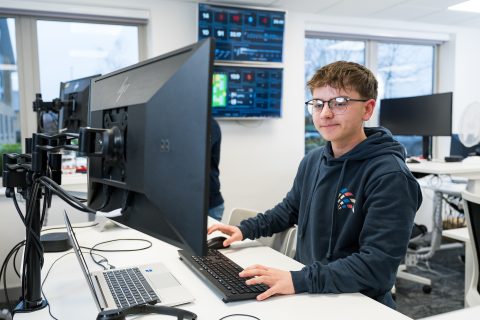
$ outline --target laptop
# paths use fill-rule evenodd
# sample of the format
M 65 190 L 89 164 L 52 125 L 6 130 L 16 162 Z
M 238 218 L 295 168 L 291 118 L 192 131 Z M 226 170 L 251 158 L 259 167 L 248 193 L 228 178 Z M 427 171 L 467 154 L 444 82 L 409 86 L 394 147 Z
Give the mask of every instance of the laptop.
M 149 304 L 153 304 L 165 306 L 174 306 L 192 302 L 195 298 L 186 288 L 182 286 L 163 264 L 159 263 L 149 264 L 128 268 L 119 268 L 94 272 L 90 272 L 66 212 L 64 212 L 64 217 L 68 235 L 95 302 L 99 311 L 118 310 L 141 305 Z

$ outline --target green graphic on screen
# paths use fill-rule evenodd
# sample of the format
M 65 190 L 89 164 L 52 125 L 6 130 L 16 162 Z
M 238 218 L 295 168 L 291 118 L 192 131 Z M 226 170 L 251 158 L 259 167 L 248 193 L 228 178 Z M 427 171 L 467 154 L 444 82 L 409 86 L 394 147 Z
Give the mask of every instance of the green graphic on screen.
M 214 73 L 213 75 L 212 102 L 212 106 L 215 107 L 226 107 L 227 103 L 227 75 L 223 73 Z

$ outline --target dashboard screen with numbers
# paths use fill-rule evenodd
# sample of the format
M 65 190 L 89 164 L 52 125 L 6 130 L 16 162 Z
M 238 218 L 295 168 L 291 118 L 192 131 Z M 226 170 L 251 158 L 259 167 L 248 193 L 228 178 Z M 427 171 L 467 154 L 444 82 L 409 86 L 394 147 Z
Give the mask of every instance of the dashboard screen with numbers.
M 285 23 L 285 12 L 223 6 L 205 4 L 199 3 L 198 32 L 198 36 L 199 40 L 209 37 L 213 37 L 216 41 L 215 60 L 236 61 L 277 62 L 282 62 L 283 44 L 283 39 Z
M 282 84 L 282 75 L 283 73 L 281 68 L 267 68 L 255 67 L 214 65 L 212 96 L 212 114 L 214 117 L 227 118 L 258 118 L 281 117 Z

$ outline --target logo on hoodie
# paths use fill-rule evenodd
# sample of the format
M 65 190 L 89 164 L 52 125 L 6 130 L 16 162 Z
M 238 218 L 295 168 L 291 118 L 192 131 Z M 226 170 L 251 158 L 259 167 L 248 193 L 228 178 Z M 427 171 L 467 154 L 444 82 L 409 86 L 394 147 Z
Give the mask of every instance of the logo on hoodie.
M 353 193 L 347 190 L 349 189 L 346 188 L 342 188 L 339 193 L 337 199 L 338 210 L 345 209 L 352 209 L 352 214 L 354 211 L 355 197 Z

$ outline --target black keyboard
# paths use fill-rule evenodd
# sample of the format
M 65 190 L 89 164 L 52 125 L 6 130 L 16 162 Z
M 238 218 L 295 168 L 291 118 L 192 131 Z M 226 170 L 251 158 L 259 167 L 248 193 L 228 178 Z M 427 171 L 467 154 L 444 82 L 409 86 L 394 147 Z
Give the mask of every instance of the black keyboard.
M 118 308 L 123 308 L 140 305 L 147 303 L 152 304 L 160 300 L 146 280 L 141 272 L 138 268 L 134 267 L 135 268 L 130 268 L 118 270 L 111 270 L 103 273 L 105 279 L 107 283 Z
M 180 259 L 186 263 L 191 268 L 206 282 L 215 288 L 222 295 L 222 299 L 225 303 L 229 302 L 254 299 L 261 293 L 267 290 L 268 286 L 262 284 L 258 285 L 246 285 L 245 282 L 248 278 L 241 278 L 238 274 L 244 269 L 218 251 L 209 249 L 207 256 L 193 256 L 183 250 L 179 250 Z

